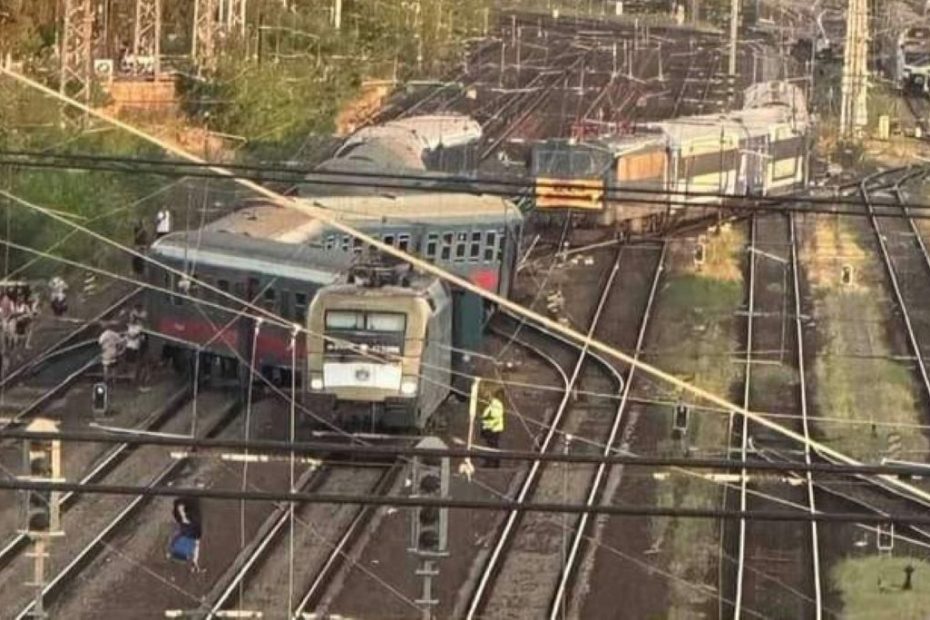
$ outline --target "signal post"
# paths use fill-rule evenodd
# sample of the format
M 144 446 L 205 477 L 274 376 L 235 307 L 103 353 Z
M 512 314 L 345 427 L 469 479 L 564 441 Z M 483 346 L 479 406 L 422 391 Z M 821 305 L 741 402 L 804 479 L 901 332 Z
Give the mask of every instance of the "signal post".
M 415 574 L 422 577 L 422 594 L 416 601 L 422 608 L 422 616 L 424 620 L 429 620 L 433 617 L 432 608 L 440 602 L 432 596 L 433 579 L 439 574 L 437 561 L 448 555 L 448 508 L 441 508 L 434 506 L 417 506 L 411 510 L 411 535 L 409 551 L 420 559 L 420 564 Z M 412 470 L 413 498 L 441 499 L 449 497 L 450 475 L 450 457 L 426 457 L 418 456 L 413 459 Z M 426 449 L 443 450 L 448 446 L 438 437 L 426 437 L 417 444 L 416 449 Z
M 45 567 L 51 541 L 55 537 L 65 535 L 60 526 L 60 492 L 47 490 L 22 490 L 22 521 L 21 532 L 29 537 L 32 542 L 32 552 L 28 555 L 34 558 L 34 569 L 33 580 L 25 584 L 35 588 L 35 602 L 31 617 L 38 618 L 47 617 L 43 604 L 43 593 L 45 586 Z M 52 483 L 63 482 L 61 462 L 61 445 L 59 440 L 45 440 L 31 439 L 24 442 L 23 458 L 25 475 L 19 476 L 22 481 Z M 26 431 L 38 433 L 58 433 L 58 421 L 43 418 L 37 418 L 28 425 Z

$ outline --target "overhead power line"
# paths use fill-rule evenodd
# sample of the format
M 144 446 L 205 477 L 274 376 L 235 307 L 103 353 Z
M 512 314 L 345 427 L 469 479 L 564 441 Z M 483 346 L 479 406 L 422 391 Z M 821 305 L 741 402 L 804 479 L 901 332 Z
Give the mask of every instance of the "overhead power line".
M 489 177 L 442 176 L 435 174 L 397 174 L 376 172 L 334 171 L 240 164 L 194 163 L 137 158 L 45 153 L 28 151 L 0 151 L 0 165 L 42 169 L 62 169 L 135 174 L 144 173 L 167 177 L 218 178 L 213 168 L 220 165 L 238 173 L 224 176 L 229 180 L 244 180 L 369 189 L 478 193 L 506 197 L 533 192 L 538 189 L 565 190 L 565 194 L 554 193 L 546 194 L 550 198 L 578 199 L 559 180 L 543 179 L 527 181 Z M 863 199 L 839 196 L 822 197 L 797 194 L 763 196 L 655 188 L 621 186 L 604 188 L 604 202 L 609 203 L 622 201 L 689 208 L 751 209 L 783 212 L 796 211 L 800 212 L 866 216 L 868 212 L 835 208 L 839 206 L 864 207 Z M 901 208 L 900 202 L 873 200 L 873 206 Z M 907 207 L 913 211 L 930 211 L 930 204 L 908 203 Z M 827 207 L 819 210 L 784 204 L 789 202 Z M 705 199 L 728 200 L 732 204 L 721 204 L 696 202 Z M 879 217 L 897 217 L 901 215 L 882 213 Z M 930 213 L 913 215 L 922 218 L 930 218 Z
M 658 517 L 798 522 L 860 523 L 875 524 L 930 525 L 930 515 L 910 514 L 872 514 L 829 512 L 782 511 L 673 508 L 652 506 L 595 504 L 591 505 L 545 502 L 522 502 L 507 500 L 471 500 L 444 498 L 335 494 L 304 492 L 274 492 L 254 490 L 235 490 L 204 488 L 190 488 L 154 485 L 144 486 L 89 483 L 46 482 L 0 479 L 0 490 L 49 492 L 50 491 L 128 496 L 163 497 L 184 497 L 236 501 L 264 501 L 281 503 L 351 505 L 393 507 L 428 507 L 479 510 L 601 515 L 637 517 Z
M 182 437 L 89 431 L 63 431 L 55 433 L 40 433 L 16 429 L 0 430 L 0 439 L 24 440 L 59 440 L 67 442 L 123 444 L 138 446 L 165 446 L 201 450 L 237 450 L 255 452 L 288 454 L 378 458 L 417 457 L 481 458 L 489 456 L 490 451 L 460 448 L 425 449 L 396 445 L 343 444 L 323 441 L 298 441 L 293 443 L 279 440 L 254 439 L 249 441 L 226 439 Z M 686 467 L 696 469 L 744 469 L 765 472 L 802 472 L 862 475 L 887 475 L 930 476 L 930 465 L 922 466 L 871 464 L 856 465 L 823 463 L 747 461 L 726 459 L 634 456 L 613 451 L 610 455 L 559 452 L 542 454 L 534 451 L 502 450 L 493 452 L 494 458 L 513 461 L 537 460 L 542 462 L 649 467 Z
M 676 388 L 741 416 L 747 417 L 755 423 L 831 458 L 850 465 L 860 465 L 857 460 L 819 441 L 811 439 L 787 427 L 728 400 L 724 397 L 697 386 L 655 366 L 635 358 L 617 347 L 587 336 L 540 313 L 525 307 L 503 296 L 486 290 L 444 269 L 392 246 L 336 217 L 328 210 L 315 205 L 311 201 L 286 197 L 249 180 L 236 180 L 240 185 L 255 192 L 272 203 L 307 215 L 388 255 L 411 264 L 422 272 L 436 277 L 543 326 L 553 332 L 611 358 L 639 369 L 643 372 Z M 55 91 L 40 83 L 6 67 L 0 66 L 0 73 L 148 142 L 189 161 L 202 162 L 199 158 L 170 143 Z M 881 475 L 882 481 L 902 492 L 930 502 L 930 492 L 887 475 Z M 219 166 L 210 167 L 219 177 L 233 177 L 234 173 Z M 77 228 L 75 223 L 50 213 L 58 221 Z

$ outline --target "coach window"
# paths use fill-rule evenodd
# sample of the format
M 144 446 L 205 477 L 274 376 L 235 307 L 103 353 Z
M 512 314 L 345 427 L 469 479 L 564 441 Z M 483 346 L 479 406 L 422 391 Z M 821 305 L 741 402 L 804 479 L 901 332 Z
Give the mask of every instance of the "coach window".
M 442 238 L 441 259 L 443 261 L 449 261 L 451 257 L 451 250 L 454 237 L 454 233 L 448 232 L 443 234 Z
M 395 236 L 392 234 L 385 234 L 383 237 L 383 243 L 390 246 L 394 246 Z
M 497 262 L 503 262 L 503 248 L 505 235 L 503 231 L 498 231 L 497 248 Z
M 427 237 L 426 250 L 425 255 L 428 260 L 433 260 L 436 258 L 438 247 L 438 239 L 439 237 L 437 233 L 429 233 Z
M 484 262 L 489 263 L 494 261 L 495 250 L 497 235 L 495 231 L 486 231 L 485 235 L 484 258 Z
M 235 282 L 233 285 L 234 295 L 241 299 L 245 298 L 245 288 L 242 282 Z
M 275 312 L 276 290 L 270 287 L 266 287 L 263 293 L 263 307 L 267 310 L 271 312 Z
M 225 293 L 229 293 L 230 288 L 229 281 L 224 279 L 217 279 L 217 288 L 221 291 Z
M 399 234 L 397 248 L 405 252 L 410 252 L 410 234 Z
M 479 262 L 481 255 L 481 246 L 482 234 L 479 230 L 471 233 L 471 241 L 469 251 L 469 262 Z
M 302 323 L 306 320 L 307 300 L 307 294 L 298 292 L 299 293 L 295 293 L 294 302 L 294 320 Z
M 342 238 L 341 248 L 343 252 L 348 252 L 350 247 L 350 238 L 348 235 L 344 235 Z
M 353 254 L 360 254 L 362 250 L 363 246 L 361 239 L 353 238 L 352 243 Z
M 286 318 L 291 318 L 290 315 L 291 310 L 290 305 L 290 292 L 286 290 L 281 290 L 279 296 L 279 309 L 281 314 Z
M 455 262 L 462 262 L 465 260 L 467 241 L 468 243 L 468 233 L 461 232 L 456 234 Z
M 336 239 L 335 235 L 328 235 L 325 240 L 324 247 L 327 250 L 331 250 L 335 249 L 336 245 Z

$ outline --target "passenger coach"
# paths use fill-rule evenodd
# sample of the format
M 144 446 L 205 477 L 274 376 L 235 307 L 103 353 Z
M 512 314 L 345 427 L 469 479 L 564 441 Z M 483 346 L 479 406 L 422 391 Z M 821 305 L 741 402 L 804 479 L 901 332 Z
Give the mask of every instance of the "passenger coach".
M 189 282 L 200 279 L 240 300 L 256 304 L 292 323 L 304 324 L 308 307 L 321 287 L 338 282 L 362 250 L 361 243 L 299 212 L 259 202 L 239 210 L 196 231 L 174 233 L 156 241 L 149 250 L 152 258 L 191 276 L 179 279 L 165 269 L 150 268 L 149 281 L 165 291 L 150 296 L 150 314 L 155 330 L 165 337 L 166 352 L 182 366 L 189 365 L 198 350 L 209 359 L 227 360 L 221 365 L 229 373 L 251 360 L 268 375 L 285 381 L 292 360 L 289 329 L 263 323 L 256 334 L 252 310 L 241 313 L 242 305 Z M 511 287 L 522 230 L 522 215 L 509 200 L 486 195 L 421 193 L 396 196 L 350 196 L 313 198 L 314 205 L 333 211 L 343 221 L 399 249 L 435 263 L 488 290 L 507 295 Z M 453 338 L 465 348 L 474 348 L 480 339 L 484 308 L 480 297 L 460 291 L 451 292 L 456 309 Z M 206 306 L 184 298 L 186 294 L 212 302 L 223 309 Z M 297 342 L 299 357 L 305 356 L 304 342 Z

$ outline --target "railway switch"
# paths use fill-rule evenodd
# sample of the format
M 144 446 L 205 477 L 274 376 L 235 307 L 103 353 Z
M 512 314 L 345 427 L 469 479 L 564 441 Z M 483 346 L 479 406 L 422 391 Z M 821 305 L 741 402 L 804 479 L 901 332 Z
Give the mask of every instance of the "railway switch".
M 448 509 L 434 506 L 417 506 L 412 510 L 411 529 L 411 550 L 414 554 L 429 556 L 441 556 L 447 554 L 448 524 Z M 450 469 L 450 459 L 446 457 L 414 457 L 413 462 L 413 497 L 439 499 L 449 497 Z M 417 444 L 417 449 L 446 449 L 446 444 L 436 437 L 426 437 Z
M 28 490 L 23 492 L 23 531 L 34 537 L 60 534 L 60 511 L 59 506 L 60 492 L 48 490 Z M 24 442 L 24 468 L 27 473 L 20 478 L 29 482 L 61 482 L 61 448 L 59 440 L 41 440 L 31 439 Z M 43 418 L 37 418 L 27 427 L 27 431 L 53 433 L 58 431 L 58 422 Z

